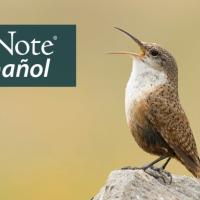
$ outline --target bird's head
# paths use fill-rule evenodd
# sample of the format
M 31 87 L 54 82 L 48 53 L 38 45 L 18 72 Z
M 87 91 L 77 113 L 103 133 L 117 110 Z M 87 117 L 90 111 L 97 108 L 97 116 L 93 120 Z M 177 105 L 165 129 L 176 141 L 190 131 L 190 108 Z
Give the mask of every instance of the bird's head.
M 114 27 L 118 30 L 124 33 L 130 37 L 134 42 L 138 44 L 141 50 L 141 53 L 135 53 L 123 51 L 117 52 L 111 52 L 111 54 L 122 54 L 129 55 L 135 59 L 138 59 L 148 65 L 148 66 L 153 68 L 157 70 L 164 71 L 168 76 L 168 77 L 172 76 L 170 77 L 176 80 L 178 75 L 177 66 L 176 62 L 174 58 L 166 49 L 155 43 L 148 43 L 141 41 L 126 31 L 120 28 Z

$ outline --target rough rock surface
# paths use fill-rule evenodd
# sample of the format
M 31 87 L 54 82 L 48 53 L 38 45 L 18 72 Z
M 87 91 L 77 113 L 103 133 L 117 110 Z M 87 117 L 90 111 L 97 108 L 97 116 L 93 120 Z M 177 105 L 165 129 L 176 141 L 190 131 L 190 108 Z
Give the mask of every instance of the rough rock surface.
M 185 176 L 180 176 L 172 175 L 172 184 L 166 181 L 164 182 L 162 178 L 155 178 L 142 170 L 118 170 L 111 172 L 106 183 L 102 188 L 98 194 L 92 200 L 200 200 L 200 180 L 193 178 Z

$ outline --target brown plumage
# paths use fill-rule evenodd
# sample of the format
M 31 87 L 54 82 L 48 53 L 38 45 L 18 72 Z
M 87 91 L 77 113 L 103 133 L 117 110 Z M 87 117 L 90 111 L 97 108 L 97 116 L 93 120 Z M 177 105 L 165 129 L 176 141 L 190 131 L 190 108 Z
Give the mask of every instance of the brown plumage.
M 190 172 L 195 176 L 200 178 L 200 162 L 195 141 L 187 118 L 179 102 L 178 97 L 175 93 L 174 89 L 168 85 L 164 85 L 146 95 L 143 99 L 136 103 L 131 113 L 132 117 L 129 122 L 129 126 L 132 133 L 135 139 L 139 146 L 143 148 L 147 152 L 161 156 L 162 155 L 167 155 L 170 157 L 174 157 L 181 161 Z
M 147 152 L 157 155 L 176 158 L 196 177 L 200 178 L 200 162 L 195 141 L 188 120 L 179 100 L 178 91 L 178 71 L 176 62 L 172 55 L 165 49 L 154 43 L 148 43 L 142 42 L 122 29 L 118 28 L 117 29 L 123 32 L 133 39 L 140 47 L 142 51 L 142 54 L 138 54 L 127 52 L 118 52 L 118 54 L 127 54 L 134 56 L 133 69 L 126 88 L 126 115 L 129 128 L 136 141 L 141 148 Z

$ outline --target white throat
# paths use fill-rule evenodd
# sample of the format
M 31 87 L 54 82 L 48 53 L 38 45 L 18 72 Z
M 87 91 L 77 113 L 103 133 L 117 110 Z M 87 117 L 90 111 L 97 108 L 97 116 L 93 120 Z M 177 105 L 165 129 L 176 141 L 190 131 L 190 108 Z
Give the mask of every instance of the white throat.
M 166 74 L 162 71 L 155 69 L 151 67 L 146 63 L 138 59 L 133 59 L 132 71 L 127 84 L 125 96 L 125 108 L 127 121 L 129 121 L 131 116 L 131 111 L 133 108 L 136 102 L 145 97 L 143 96 L 147 94 L 150 92 L 157 86 L 162 85 L 167 82 L 167 78 Z

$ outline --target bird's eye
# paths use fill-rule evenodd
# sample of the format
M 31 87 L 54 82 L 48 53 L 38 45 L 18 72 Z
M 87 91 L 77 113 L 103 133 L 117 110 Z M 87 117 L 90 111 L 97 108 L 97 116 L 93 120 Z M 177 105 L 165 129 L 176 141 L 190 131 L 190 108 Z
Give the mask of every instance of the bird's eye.
M 159 55 L 159 52 L 157 50 L 153 49 L 151 51 L 150 49 L 150 54 L 155 57 Z

